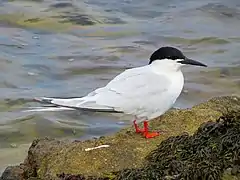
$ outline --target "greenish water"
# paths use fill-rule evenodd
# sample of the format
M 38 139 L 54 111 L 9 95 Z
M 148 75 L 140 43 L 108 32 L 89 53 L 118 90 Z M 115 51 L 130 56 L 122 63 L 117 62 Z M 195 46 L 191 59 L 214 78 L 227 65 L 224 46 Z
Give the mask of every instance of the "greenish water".
M 207 69 L 190 67 L 184 68 L 186 83 L 183 93 L 176 103 L 176 107 L 186 108 L 215 96 L 224 95 L 240 95 L 240 2 L 236 0 L 229 1 L 217 0 L 205 0 L 201 1 L 191 0 L 182 1 L 178 0 L 161 1 L 157 0 L 144 1 L 128 0 L 123 1 L 109 0 L 64 1 L 52 0 L 22 0 L 8 1 L 0 1 L 0 141 L 0 170 L 8 165 L 18 163 L 25 157 L 29 143 L 35 138 L 47 136 L 59 138 L 84 139 L 113 133 L 131 123 L 128 118 L 112 115 L 88 113 L 82 114 L 73 111 L 59 112 L 29 113 L 22 113 L 21 110 L 34 106 L 39 106 L 32 99 L 39 96 L 75 97 L 84 95 L 95 88 L 105 85 L 111 78 L 127 68 L 148 64 L 149 55 L 160 46 L 169 45 L 181 48 L 190 57 L 210 65 Z

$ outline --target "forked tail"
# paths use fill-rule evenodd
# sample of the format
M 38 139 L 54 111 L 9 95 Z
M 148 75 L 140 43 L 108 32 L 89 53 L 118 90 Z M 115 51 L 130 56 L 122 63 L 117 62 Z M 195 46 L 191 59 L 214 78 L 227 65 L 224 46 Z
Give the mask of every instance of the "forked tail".
M 117 111 L 113 109 L 115 108 L 111 107 L 97 104 L 93 97 L 72 98 L 54 98 L 42 97 L 40 98 L 35 98 L 34 100 L 44 105 L 40 107 L 35 107 L 31 109 L 27 110 L 24 111 L 27 112 L 34 112 L 51 111 L 55 111 L 74 110 L 82 110 L 98 112 L 111 112 L 120 113 Z

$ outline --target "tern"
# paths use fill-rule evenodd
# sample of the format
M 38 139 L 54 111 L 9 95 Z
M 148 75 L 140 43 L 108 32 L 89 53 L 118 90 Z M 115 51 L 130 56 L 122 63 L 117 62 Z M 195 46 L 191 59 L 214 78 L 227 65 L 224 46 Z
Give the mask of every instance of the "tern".
M 132 115 L 136 118 L 133 121 L 136 133 L 141 133 L 146 138 L 152 138 L 161 134 L 156 131 L 149 131 L 148 125 L 148 121 L 162 115 L 173 106 L 182 91 L 184 84 L 184 77 L 180 67 L 187 65 L 191 65 L 207 67 L 207 65 L 192 59 L 187 58 L 178 48 L 165 46 L 158 49 L 150 55 L 149 63 L 144 66 L 128 69 L 124 71 L 111 80 L 106 86 L 98 88 L 92 92 L 83 97 L 77 98 L 47 98 L 49 97 L 35 98 L 41 102 L 51 104 L 59 108 L 66 108 L 87 110 L 100 112 L 123 113 Z M 136 123 L 143 122 L 143 129 L 140 129 Z

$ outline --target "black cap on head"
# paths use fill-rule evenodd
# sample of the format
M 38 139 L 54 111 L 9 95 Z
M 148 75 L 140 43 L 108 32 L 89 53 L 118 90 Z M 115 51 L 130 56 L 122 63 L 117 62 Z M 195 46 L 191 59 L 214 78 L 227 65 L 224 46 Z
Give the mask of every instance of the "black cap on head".
M 185 57 L 181 51 L 173 47 L 162 47 L 157 50 L 151 55 L 149 64 L 150 64 L 154 61 L 156 60 L 167 59 L 175 60 L 178 59 L 185 59 Z
M 208 66 L 204 64 L 194 60 L 188 58 L 184 56 L 182 52 L 176 48 L 172 47 L 171 47 L 165 46 L 167 47 L 162 47 L 157 50 L 151 55 L 149 63 L 150 65 L 153 61 L 158 60 L 168 59 L 171 60 L 179 60 L 176 62 L 183 64 L 188 64 L 192 65 L 201 66 L 207 67 Z

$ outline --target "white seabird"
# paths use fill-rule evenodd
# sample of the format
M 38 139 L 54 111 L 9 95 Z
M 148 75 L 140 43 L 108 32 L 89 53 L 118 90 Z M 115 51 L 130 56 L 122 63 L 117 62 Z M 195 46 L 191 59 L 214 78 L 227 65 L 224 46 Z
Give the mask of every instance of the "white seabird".
M 152 54 L 150 58 L 149 64 L 144 66 L 128 69 L 118 75 L 105 86 L 97 89 L 83 97 L 77 98 L 49 98 L 47 97 L 37 98 L 38 101 L 55 105 L 57 110 L 58 108 L 67 109 L 78 109 L 94 111 L 108 112 L 112 112 L 130 114 L 135 116 L 134 126 L 137 133 L 142 133 L 147 138 L 151 138 L 159 135 L 159 132 L 149 132 L 148 127 L 148 120 L 155 118 L 163 114 L 172 107 L 182 91 L 184 83 L 184 78 L 181 69 L 182 66 L 187 64 L 206 67 L 206 65 L 197 61 L 188 58 L 179 50 L 173 47 L 161 47 Z M 137 122 L 144 120 L 144 129 L 138 129 Z

